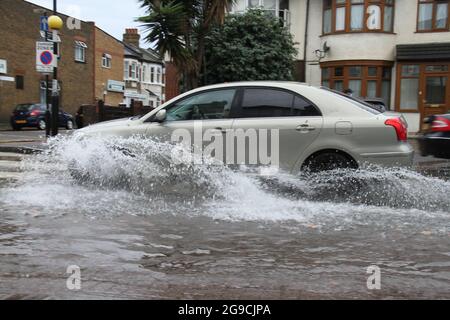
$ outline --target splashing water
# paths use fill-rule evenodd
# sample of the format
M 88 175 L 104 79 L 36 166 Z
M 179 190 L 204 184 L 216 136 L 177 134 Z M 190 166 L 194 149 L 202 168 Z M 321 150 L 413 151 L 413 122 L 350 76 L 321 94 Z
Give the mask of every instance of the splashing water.
M 427 217 L 447 218 L 450 210 L 450 183 L 436 178 L 427 177 L 410 170 L 398 168 L 373 168 L 366 170 L 342 170 L 297 176 L 286 174 L 268 177 L 251 176 L 216 164 L 209 160 L 200 165 L 181 157 L 174 159 L 180 147 L 138 136 L 127 138 L 96 138 L 84 139 L 75 135 L 51 140 L 48 151 L 24 161 L 23 167 L 26 172 L 22 181 L 6 190 L 0 200 L 10 204 L 18 202 L 32 206 L 45 208 L 47 212 L 76 209 L 89 214 L 128 214 L 145 215 L 159 213 L 181 214 L 189 216 L 205 215 L 213 219 L 259 221 L 296 221 L 302 223 L 316 223 L 320 225 L 350 223 L 379 223 L 380 217 L 384 217 L 383 224 L 394 218 L 407 217 L 421 221 Z

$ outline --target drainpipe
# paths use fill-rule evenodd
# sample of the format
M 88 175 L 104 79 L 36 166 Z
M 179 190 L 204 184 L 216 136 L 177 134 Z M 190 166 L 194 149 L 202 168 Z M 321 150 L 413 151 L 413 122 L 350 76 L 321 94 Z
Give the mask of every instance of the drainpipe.
M 311 0 L 306 0 L 306 10 L 305 27 L 305 31 L 304 50 L 304 59 L 303 64 L 304 62 L 303 73 L 303 77 L 305 83 L 306 81 L 306 70 L 307 52 L 306 54 L 308 40 L 309 22 L 310 1 Z

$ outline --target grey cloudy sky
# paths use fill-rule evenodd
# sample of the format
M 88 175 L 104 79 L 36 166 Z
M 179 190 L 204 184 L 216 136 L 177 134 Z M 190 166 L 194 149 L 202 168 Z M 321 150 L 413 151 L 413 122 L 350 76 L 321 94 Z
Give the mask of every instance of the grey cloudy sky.
M 134 21 L 136 17 L 145 15 L 145 10 L 140 8 L 138 0 L 58 0 L 58 11 L 76 18 L 86 21 L 95 21 L 97 26 L 118 39 L 121 40 L 125 29 L 131 27 L 139 27 L 141 24 Z M 53 5 L 53 0 L 27 0 L 27 1 L 47 8 L 52 9 Z M 143 41 L 142 45 L 148 46 Z

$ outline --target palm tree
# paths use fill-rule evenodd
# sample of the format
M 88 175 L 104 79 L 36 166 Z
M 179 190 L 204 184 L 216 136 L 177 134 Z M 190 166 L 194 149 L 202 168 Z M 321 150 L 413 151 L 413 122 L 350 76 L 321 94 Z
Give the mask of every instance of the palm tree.
M 198 86 L 201 71 L 204 64 L 205 54 L 205 39 L 215 24 L 222 24 L 226 15 L 227 9 L 235 0 L 140 0 L 142 8 L 146 9 L 146 15 L 137 19 L 137 21 L 142 22 L 144 26 L 149 32 L 146 38 L 147 42 L 153 43 L 162 56 L 169 55 L 177 68 L 183 73 L 185 81 L 185 85 L 188 90 Z

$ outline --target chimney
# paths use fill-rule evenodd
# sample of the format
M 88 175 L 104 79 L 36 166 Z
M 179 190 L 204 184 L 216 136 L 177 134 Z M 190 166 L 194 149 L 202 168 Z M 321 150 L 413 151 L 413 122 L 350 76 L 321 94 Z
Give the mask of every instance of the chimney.
M 125 30 L 125 34 L 123 36 L 123 42 L 127 43 L 139 48 L 140 46 L 140 36 L 138 32 L 138 29 L 134 28 L 129 28 Z

